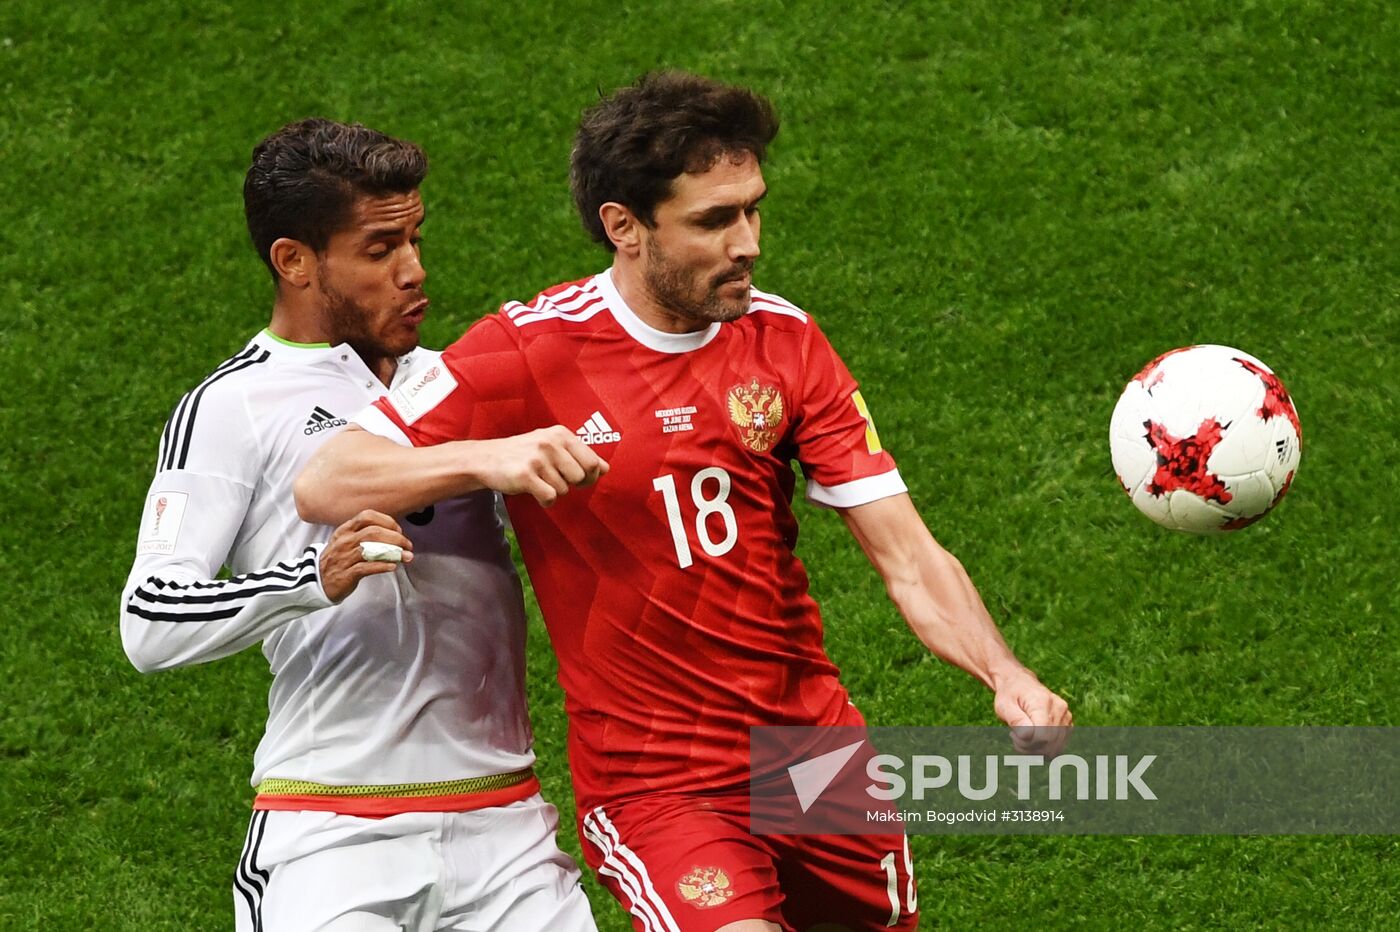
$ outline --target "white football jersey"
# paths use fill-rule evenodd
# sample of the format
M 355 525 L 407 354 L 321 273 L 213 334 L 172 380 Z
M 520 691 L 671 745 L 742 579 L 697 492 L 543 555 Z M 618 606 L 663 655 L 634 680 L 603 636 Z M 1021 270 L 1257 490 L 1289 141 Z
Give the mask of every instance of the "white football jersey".
M 534 763 L 524 689 L 525 624 L 520 586 L 490 491 L 447 501 L 399 520 L 414 545 L 414 561 L 389 574 L 368 577 L 338 606 L 326 599 L 318 579 L 319 551 L 333 529 L 300 521 L 291 488 L 307 459 L 354 414 L 384 393 L 384 387 L 350 347 L 290 345 L 263 331 L 179 402 L 162 434 L 157 470 L 142 515 L 136 559 L 121 598 L 121 632 L 129 658 L 144 671 L 216 660 L 260 641 L 273 674 L 266 732 L 255 753 L 252 784 L 268 778 L 340 786 L 416 784 L 469 779 L 526 770 Z M 400 360 L 392 390 L 432 352 L 419 348 Z

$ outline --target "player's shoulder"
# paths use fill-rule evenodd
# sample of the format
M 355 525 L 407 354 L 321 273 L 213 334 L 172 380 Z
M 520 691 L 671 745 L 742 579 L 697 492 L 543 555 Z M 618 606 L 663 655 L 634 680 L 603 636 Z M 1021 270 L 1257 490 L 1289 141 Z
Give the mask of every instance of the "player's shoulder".
M 597 281 L 598 275 L 585 278 L 555 285 L 542 291 L 528 302 L 508 301 L 502 305 L 496 318 L 500 324 L 510 330 L 519 331 L 522 339 L 544 333 L 576 328 L 589 322 L 607 307 L 605 296 Z
M 747 325 L 768 329 L 799 333 L 804 333 L 816 329 L 816 325 L 810 314 L 793 302 L 779 295 L 750 287 L 750 307 L 743 319 Z
M 270 347 L 265 344 L 265 339 L 261 335 L 251 340 L 241 349 L 219 363 L 198 383 L 182 396 L 176 408 L 186 405 L 197 407 L 242 396 L 250 386 L 265 378 L 273 368 L 273 354 Z
M 192 449 L 216 442 L 219 437 L 235 439 L 241 434 L 239 421 L 246 417 L 246 399 L 248 390 L 271 371 L 273 355 L 261 337 L 256 337 L 240 350 L 218 364 L 197 384 L 181 396 L 170 413 L 161 437 L 158 464 L 160 469 L 185 468 L 189 463 Z

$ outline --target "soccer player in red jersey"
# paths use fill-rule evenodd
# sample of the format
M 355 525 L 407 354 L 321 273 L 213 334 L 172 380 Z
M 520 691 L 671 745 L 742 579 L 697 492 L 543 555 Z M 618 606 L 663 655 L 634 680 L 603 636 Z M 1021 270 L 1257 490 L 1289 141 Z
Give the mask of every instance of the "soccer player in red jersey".
M 752 286 L 765 184 L 760 166 L 778 125 L 769 102 L 747 90 L 680 73 L 660 73 L 618 91 L 585 112 L 575 143 L 570 182 L 585 228 L 615 256 L 610 270 L 548 289 L 528 303 L 511 302 L 475 325 L 432 366 L 355 418 L 359 427 L 331 440 L 297 483 L 302 512 L 322 522 L 366 506 L 398 514 L 480 486 L 477 441 L 538 429 L 546 467 L 519 483 L 503 483 L 514 528 L 557 655 L 570 718 L 570 755 L 585 855 L 642 930 L 790 930 L 828 924 L 852 930 L 917 927 L 912 866 L 904 834 L 857 836 L 753 836 L 748 831 L 749 729 L 759 725 L 862 725 L 822 645 L 822 620 L 795 551 L 794 460 L 804 469 L 808 498 L 840 512 L 913 630 L 930 649 L 994 689 L 996 714 L 1015 727 L 1069 725 L 1068 706 L 1013 657 L 962 566 L 935 541 L 916 512 L 851 375 L 812 318 L 792 303 Z

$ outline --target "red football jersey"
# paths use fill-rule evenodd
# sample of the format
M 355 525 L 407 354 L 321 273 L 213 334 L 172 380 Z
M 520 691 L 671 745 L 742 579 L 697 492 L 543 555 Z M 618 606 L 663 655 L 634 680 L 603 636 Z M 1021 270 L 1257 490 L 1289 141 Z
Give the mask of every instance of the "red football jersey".
M 824 652 L 821 617 L 795 549 L 799 529 L 791 508 L 795 459 L 808 477 L 809 499 L 845 508 L 905 491 L 891 456 L 883 451 L 852 377 L 811 317 L 779 297 L 753 290 L 751 311 L 738 320 L 688 334 L 667 334 L 646 326 L 623 302 L 608 272 L 543 292 L 528 305 L 513 302 L 479 322 L 442 355 L 443 366 L 422 372 L 357 419 L 372 431 L 422 446 L 457 439 L 491 439 L 563 423 L 610 463 L 610 471 L 592 488 L 572 490 L 547 510 L 525 495 L 506 503 L 557 655 L 570 718 L 571 767 L 581 811 L 631 795 L 667 790 L 737 789 L 746 786 L 750 726 L 850 724 L 837 669 Z

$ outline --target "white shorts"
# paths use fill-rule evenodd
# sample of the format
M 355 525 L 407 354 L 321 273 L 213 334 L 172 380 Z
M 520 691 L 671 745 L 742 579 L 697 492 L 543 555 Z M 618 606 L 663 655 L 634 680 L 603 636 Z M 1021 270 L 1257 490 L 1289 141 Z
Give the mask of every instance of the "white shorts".
M 455 813 L 411 813 L 375 819 L 313 811 L 255 811 L 233 882 L 237 932 L 382 932 L 447 930 L 521 932 L 597 932 L 575 862 L 558 848 L 555 838 L 558 821 L 556 809 L 538 794 L 509 805 Z

